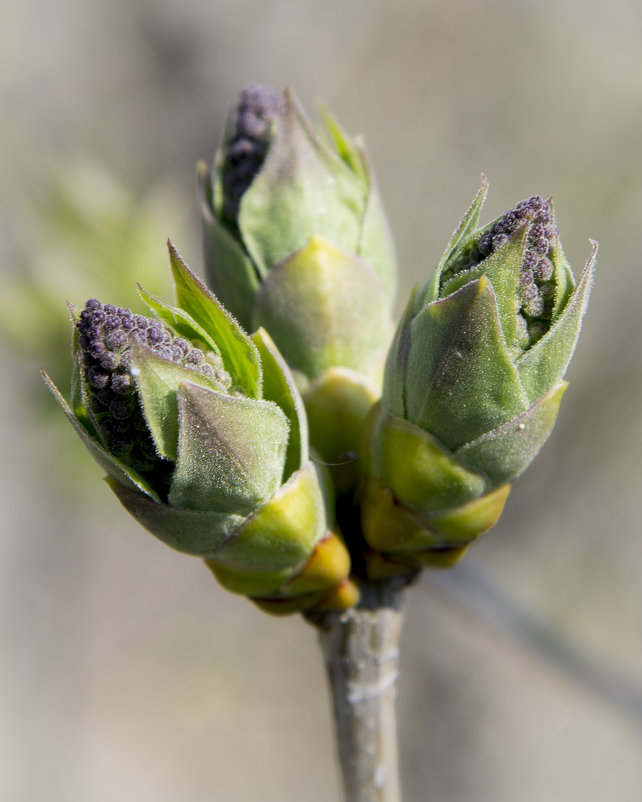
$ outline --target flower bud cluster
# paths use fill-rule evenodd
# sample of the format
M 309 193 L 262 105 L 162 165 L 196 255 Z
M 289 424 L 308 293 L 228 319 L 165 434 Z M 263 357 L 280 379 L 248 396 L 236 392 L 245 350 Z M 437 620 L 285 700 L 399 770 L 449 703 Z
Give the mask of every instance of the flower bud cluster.
M 225 161 L 222 169 L 223 205 L 223 215 L 229 222 L 236 223 L 241 198 L 262 166 L 269 143 L 272 120 L 282 111 L 283 103 L 281 95 L 264 86 L 254 84 L 248 86 L 242 93 L 237 107 L 230 138 L 225 155 Z
M 336 611 L 355 605 L 360 593 L 350 574 L 369 581 L 412 575 L 425 566 L 448 566 L 499 519 L 512 482 L 526 469 L 552 431 L 567 384 L 563 377 L 575 348 L 592 283 L 597 245 L 577 284 L 561 247 L 552 202 L 536 195 L 520 202 L 490 224 L 478 225 L 489 184 L 485 179 L 432 274 L 413 293 L 390 344 L 390 315 L 396 280 L 394 251 L 372 172 L 361 143 L 350 140 L 326 110 L 320 135 L 311 127 L 290 89 L 281 94 L 253 84 L 242 92 L 213 167 L 199 164 L 199 190 L 210 291 L 187 267 L 172 244 L 168 243 L 176 300 L 173 306 L 138 288 L 154 319 L 92 299 L 74 314 L 74 378 L 70 404 L 44 373 L 46 383 L 124 507 L 156 537 L 178 551 L 203 558 L 221 584 L 273 613 Z
M 461 557 L 470 543 L 497 523 L 513 481 L 528 467 L 552 431 L 567 384 L 563 377 L 575 348 L 588 301 L 597 252 L 596 244 L 577 284 L 561 247 L 551 202 L 537 195 L 522 201 L 493 222 L 479 228 L 478 223 L 488 187 L 486 179 L 454 233 L 433 274 L 412 294 L 387 358 L 381 403 L 369 415 L 366 432 L 368 477 L 362 482 L 361 521 L 364 540 L 373 550 L 400 564 L 449 566 Z
M 172 336 L 158 320 L 135 314 L 131 310 L 89 299 L 76 324 L 78 333 L 79 361 L 84 377 L 92 414 L 108 449 L 125 463 L 143 475 L 153 473 L 157 479 L 164 477 L 167 482 L 172 469 L 171 464 L 159 457 L 144 419 L 136 391 L 132 366 L 132 343 L 139 343 L 159 356 L 209 377 L 226 389 L 231 385 L 231 377 L 223 369 L 219 357 L 194 347 L 185 338 Z

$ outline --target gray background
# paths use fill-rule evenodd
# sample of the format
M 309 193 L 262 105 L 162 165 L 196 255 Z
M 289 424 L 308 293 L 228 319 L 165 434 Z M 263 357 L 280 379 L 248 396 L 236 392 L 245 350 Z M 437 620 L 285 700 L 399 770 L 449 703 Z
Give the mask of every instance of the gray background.
M 555 433 L 526 475 L 517 482 L 501 522 L 451 574 L 426 574 L 409 598 L 399 699 L 403 781 L 407 801 L 637 802 L 642 787 L 641 498 L 640 226 L 642 206 L 642 5 L 634 0 L 496 0 L 489 2 L 238 0 L 233 3 L 167 0 L 24 0 L 0 8 L 0 292 L 2 323 L 0 421 L 0 798 L 17 802 L 120 802 L 333 800 L 338 794 L 326 692 L 314 631 L 297 618 L 273 619 L 218 588 L 199 562 L 170 552 L 127 518 L 41 387 L 36 369 L 46 365 L 66 386 L 67 299 L 76 303 L 113 287 L 112 299 L 141 277 L 151 290 L 164 286 L 168 235 L 196 270 L 202 268 L 194 189 L 194 161 L 211 157 L 236 94 L 248 80 L 294 87 L 308 109 L 322 96 L 350 132 L 365 134 L 396 238 L 402 276 L 399 310 L 413 283 L 427 276 L 486 172 L 492 184 L 485 220 L 535 192 L 554 196 L 564 245 L 577 276 L 594 237 L 601 245 L 597 282 Z M 70 223 L 56 192 L 76 210 Z

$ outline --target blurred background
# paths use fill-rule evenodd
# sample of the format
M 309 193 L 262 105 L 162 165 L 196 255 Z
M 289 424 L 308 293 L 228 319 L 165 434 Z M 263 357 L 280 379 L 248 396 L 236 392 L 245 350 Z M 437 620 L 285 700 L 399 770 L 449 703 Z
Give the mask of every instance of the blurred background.
M 403 281 L 397 308 L 435 263 L 486 172 L 492 184 L 484 221 L 534 193 L 554 196 L 565 249 L 577 275 L 589 254 L 588 236 L 601 241 L 598 278 L 555 433 L 526 475 L 517 482 L 500 524 L 452 572 L 425 574 L 409 596 L 398 700 L 405 802 L 540 802 L 638 802 L 642 785 L 642 535 L 639 516 L 642 364 L 640 345 L 642 180 L 642 5 L 634 0 L 395 0 L 298 0 L 91 0 L 25 0 L 0 6 L 0 412 L 0 799 L 15 802 L 317 801 L 339 799 L 325 682 L 314 631 L 298 618 L 275 620 L 218 588 L 200 562 L 170 552 L 126 516 L 39 381 L 41 365 L 67 387 L 69 326 L 65 300 L 80 304 L 93 295 L 118 304 L 135 304 L 134 281 L 156 294 L 167 291 L 166 237 L 171 237 L 193 269 L 202 270 L 193 165 L 214 153 L 227 112 L 245 83 L 292 84 L 309 111 L 323 97 L 350 132 L 365 134 L 397 242 Z

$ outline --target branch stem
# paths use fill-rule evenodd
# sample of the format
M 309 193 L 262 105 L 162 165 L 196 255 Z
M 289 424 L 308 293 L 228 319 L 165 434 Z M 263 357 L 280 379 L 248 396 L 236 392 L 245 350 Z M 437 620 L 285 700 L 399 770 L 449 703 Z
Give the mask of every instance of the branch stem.
M 402 625 L 405 583 L 387 581 L 361 582 L 361 601 L 356 608 L 338 613 L 326 613 L 317 623 L 333 702 L 339 762 L 342 774 L 345 802 L 401 802 L 398 763 L 395 702 L 397 681 L 399 673 L 399 642 Z

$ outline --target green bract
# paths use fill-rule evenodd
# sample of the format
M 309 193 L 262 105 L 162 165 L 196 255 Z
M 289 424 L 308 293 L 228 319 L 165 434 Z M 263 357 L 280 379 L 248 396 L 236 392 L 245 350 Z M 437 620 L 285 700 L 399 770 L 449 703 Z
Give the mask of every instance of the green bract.
M 392 243 L 370 166 L 361 145 L 351 142 L 327 112 L 322 138 L 314 132 L 289 89 L 281 96 L 264 87 L 250 86 L 245 90 L 231 119 L 212 174 L 203 163 L 198 168 L 208 282 L 216 294 L 249 331 L 263 326 L 273 338 L 297 378 L 310 416 L 312 443 L 330 461 L 355 448 L 355 437 L 344 437 L 347 430 L 357 431 L 367 409 L 380 393 L 381 374 L 390 335 L 396 276 Z M 336 412 L 319 418 L 317 395 Z M 337 416 L 350 426 L 328 426 Z
M 576 345 L 591 286 L 597 248 L 596 244 L 577 286 L 560 244 L 551 203 L 537 196 L 522 202 L 486 227 L 476 227 L 487 190 L 485 181 L 432 276 L 411 298 L 387 359 L 382 402 L 370 421 L 371 477 L 364 492 L 364 528 L 371 547 L 386 552 L 412 551 L 455 556 L 476 536 L 492 526 L 501 512 L 511 482 L 529 465 L 551 432 L 567 382 L 562 380 Z
M 91 300 L 81 312 L 74 309 L 74 376 L 70 406 L 47 378 L 49 386 L 87 448 L 107 474 L 109 484 L 127 510 L 153 534 L 177 550 L 203 558 L 226 588 L 246 595 L 277 612 L 354 603 L 354 589 L 347 580 L 350 565 L 345 546 L 331 530 L 333 519 L 326 481 L 308 458 L 306 414 L 289 370 L 265 330 L 249 336 L 191 272 L 170 245 L 170 257 L 177 298 L 175 307 L 139 291 L 157 319 L 134 315 L 128 310 Z

